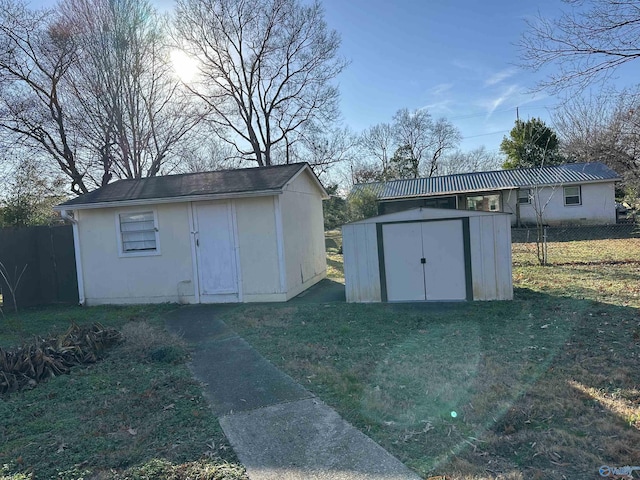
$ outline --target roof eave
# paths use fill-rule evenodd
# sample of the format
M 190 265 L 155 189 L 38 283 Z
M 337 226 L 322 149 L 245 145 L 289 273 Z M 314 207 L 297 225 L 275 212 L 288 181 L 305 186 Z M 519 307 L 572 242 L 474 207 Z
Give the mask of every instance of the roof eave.
M 283 193 L 283 189 L 272 189 L 260 191 L 227 193 L 221 194 L 206 194 L 168 197 L 164 197 L 145 199 L 135 199 L 116 201 L 74 204 L 70 205 L 61 204 L 54 207 L 54 211 L 73 210 L 82 210 L 106 208 L 122 207 L 163 204 L 202 201 L 219 200 L 241 198 L 269 196 L 279 195 Z
M 282 188 L 284 189 L 291 183 L 304 171 L 308 171 L 309 175 L 313 180 L 312 180 L 321 191 L 321 196 L 322 200 L 326 200 L 330 199 L 330 196 L 316 175 L 313 171 L 308 163 L 305 163 L 303 168 L 302 168 L 291 177 Z

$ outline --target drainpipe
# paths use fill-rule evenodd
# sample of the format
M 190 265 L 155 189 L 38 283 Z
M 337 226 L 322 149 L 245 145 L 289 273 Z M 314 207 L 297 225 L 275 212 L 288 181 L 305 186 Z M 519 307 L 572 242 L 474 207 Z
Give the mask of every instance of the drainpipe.
M 79 301 L 80 305 L 84 306 L 85 302 L 85 296 L 83 280 L 81 255 L 80 251 L 78 227 L 78 221 L 75 217 L 75 212 L 72 210 L 62 210 L 61 213 L 62 218 L 71 222 L 72 226 L 76 268 L 78 289 Z

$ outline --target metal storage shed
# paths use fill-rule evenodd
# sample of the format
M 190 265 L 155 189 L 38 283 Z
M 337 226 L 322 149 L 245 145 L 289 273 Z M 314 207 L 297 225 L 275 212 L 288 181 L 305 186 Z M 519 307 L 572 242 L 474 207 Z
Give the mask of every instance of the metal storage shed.
M 489 212 L 420 208 L 374 217 L 342 226 L 346 298 L 348 302 L 499 300 L 513 299 L 510 214 Z

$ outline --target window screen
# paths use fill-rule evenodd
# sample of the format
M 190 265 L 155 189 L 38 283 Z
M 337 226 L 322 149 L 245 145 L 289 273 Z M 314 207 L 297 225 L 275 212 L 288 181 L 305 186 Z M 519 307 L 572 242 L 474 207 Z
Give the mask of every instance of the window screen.
M 581 193 L 580 186 L 569 186 L 564 188 L 565 205 L 581 205 Z
M 530 193 L 530 189 L 520 189 L 518 192 L 518 203 L 521 204 L 527 204 L 531 203 Z
M 120 232 L 121 236 L 123 253 L 129 252 L 150 251 L 155 251 L 157 247 L 156 227 L 154 213 L 151 211 L 147 212 L 119 214 L 120 224 Z

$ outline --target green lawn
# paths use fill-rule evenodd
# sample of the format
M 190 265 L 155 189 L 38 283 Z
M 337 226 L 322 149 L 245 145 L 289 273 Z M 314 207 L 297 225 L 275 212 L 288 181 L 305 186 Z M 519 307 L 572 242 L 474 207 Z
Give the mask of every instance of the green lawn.
M 342 415 L 423 476 L 444 475 L 453 479 L 501 478 L 510 479 L 555 478 L 579 479 L 596 478 L 599 465 L 640 465 L 640 375 L 637 368 L 640 351 L 640 263 L 597 263 L 591 258 L 581 263 L 579 255 L 572 263 L 542 268 L 527 260 L 514 267 L 515 299 L 511 302 L 362 305 L 244 305 L 224 319 L 264 355 L 339 411 Z M 329 251 L 334 280 L 340 278 L 339 254 Z M 601 249 L 603 244 L 572 245 L 573 251 Z
M 640 260 L 624 261 L 610 247 L 627 255 L 639 246 L 632 240 L 611 243 L 577 242 L 550 245 L 565 261 L 541 268 L 521 245 L 514 247 L 515 301 L 444 304 L 264 304 L 242 305 L 226 314 L 225 320 L 263 354 L 425 478 L 438 475 L 451 479 L 596 479 L 599 466 L 640 465 L 640 372 Z M 19 474 L 35 473 L 35 478 L 173 479 L 243 478 L 242 470 L 184 363 L 168 361 L 181 357 L 185 347 L 162 331 L 160 316 L 173 306 L 145 307 L 50 308 L 27 311 L 0 319 L 0 346 L 14 346 L 36 334 L 65 330 L 71 320 L 80 323 L 97 322 L 123 330 L 128 340 L 108 353 L 105 360 L 0 400 L 0 466 L 0 479 L 20 480 Z M 328 252 L 331 279 L 343 281 L 338 237 Z M 157 351 L 178 353 L 157 356 Z
M 143 306 L 139 307 L 58 307 L 27 310 L 0 319 L 0 346 L 9 347 L 31 341 L 33 336 L 65 331 L 71 321 L 81 324 L 97 322 L 122 330 L 126 341 L 108 352 L 104 359 L 95 364 L 72 368 L 70 374 L 57 377 L 28 390 L 0 397 L 0 479 L 125 479 L 240 479 L 246 477 L 202 395 L 201 388 L 184 364 L 187 352 L 183 344 L 163 331 L 161 315 L 176 306 Z

